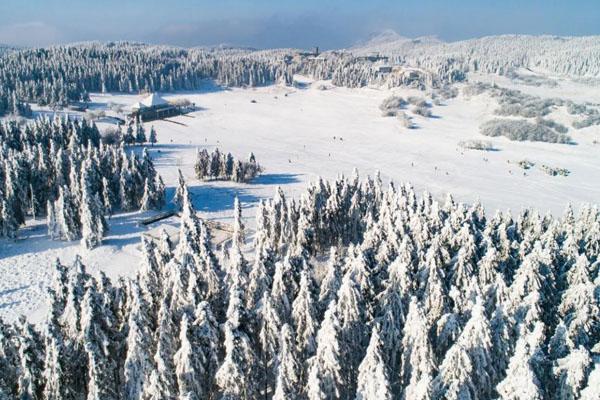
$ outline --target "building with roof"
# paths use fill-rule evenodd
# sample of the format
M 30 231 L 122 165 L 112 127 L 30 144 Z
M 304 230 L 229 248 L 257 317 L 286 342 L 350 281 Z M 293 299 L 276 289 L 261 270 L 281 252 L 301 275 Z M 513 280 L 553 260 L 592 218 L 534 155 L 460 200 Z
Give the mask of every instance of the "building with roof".
M 166 100 L 156 93 L 152 93 L 140 101 L 135 103 L 131 107 L 130 117 L 134 118 L 138 118 L 144 121 L 148 121 L 160 119 L 182 114 L 181 107 L 175 104 L 170 103 Z

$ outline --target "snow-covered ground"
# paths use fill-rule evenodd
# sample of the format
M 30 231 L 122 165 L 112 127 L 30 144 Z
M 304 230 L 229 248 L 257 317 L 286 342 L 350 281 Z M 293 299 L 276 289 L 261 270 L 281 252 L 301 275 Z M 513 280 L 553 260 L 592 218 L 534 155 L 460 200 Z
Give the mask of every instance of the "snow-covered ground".
M 597 203 L 600 198 L 600 143 L 600 128 L 592 127 L 568 132 L 577 145 L 515 142 L 502 138 L 488 138 L 479 134 L 479 124 L 492 118 L 497 103 L 485 94 L 468 99 L 460 96 L 433 108 L 433 118 L 413 117 L 418 129 L 404 129 L 395 117 L 382 117 L 378 105 L 391 94 L 424 96 L 423 92 L 406 89 L 383 90 L 372 88 L 358 89 L 336 88 L 318 90 L 319 83 L 305 89 L 277 86 L 248 89 L 222 89 L 208 84 L 205 91 L 164 95 L 166 99 L 187 98 L 202 108 L 192 114 L 149 123 L 157 128 L 159 143 L 151 149 L 158 170 L 171 190 L 177 181 L 177 168 L 181 169 L 190 186 L 196 208 L 207 218 L 225 220 L 230 218 L 234 196 L 240 196 L 248 223 L 252 226 L 254 208 L 261 199 L 271 197 L 278 185 L 289 195 L 296 196 L 305 188 L 307 182 L 318 177 L 333 178 L 341 173 L 350 174 L 355 166 L 364 175 L 380 170 L 383 181 L 410 182 L 420 191 L 428 190 L 439 199 L 451 191 L 459 201 L 472 202 L 479 199 L 490 213 L 497 209 L 518 211 L 524 207 L 534 207 L 542 212 L 561 213 L 567 204 Z M 137 223 L 147 214 L 134 213 L 115 216 L 110 221 L 110 231 L 103 246 L 86 252 L 77 244 L 49 241 L 42 221 L 31 223 L 21 231 L 18 241 L 0 240 L 0 316 L 12 320 L 22 313 L 39 322 L 44 313 L 44 293 L 51 274 L 50 264 L 56 257 L 68 264 L 78 252 L 92 271 L 101 268 L 111 277 L 132 275 L 138 266 L 138 246 L 141 233 L 160 230 L 161 226 L 141 227 Z M 243 159 L 252 151 L 265 170 L 264 174 L 250 184 L 235 184 L 222 182 L 200 183 L 194 177 L 193 167 L 197 147 L 219 148 Z M 518 86 L 522 91 L 542 96 L 558 96 L 578 101 L 600 102 L 598 87 L 562 81 L 555 87 Z M 93 95 L 92 99 L 98 109 L 110 103 L 129 105 L 140 100 L 138 95 Z M 459 149 L 458 142 L 471 139 L 491 141 L 499 151 L 485 152 Z M 571 173 L 568 177 L 551 177 L 538 168 L 543 164 L 570 169 Z M 553 119 L 569 125 L 573 117 L 561 110 L 550 115 Z M 537 166 L 525 172 L 514 163 L 525 158 Z M 162 222 L 176 230 L 177 218 L 172 218 Z M 499 78 L 478 77 L 499 83 Z

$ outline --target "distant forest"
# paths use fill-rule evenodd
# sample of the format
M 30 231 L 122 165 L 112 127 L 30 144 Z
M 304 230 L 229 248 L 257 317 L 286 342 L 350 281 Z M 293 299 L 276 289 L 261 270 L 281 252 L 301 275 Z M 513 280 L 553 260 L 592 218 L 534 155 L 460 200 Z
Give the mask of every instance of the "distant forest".
M 300 73 L 316 79 L 331 79 L 334 86 L 359 87 L 374 84 L 390 87 L 407 86 L 420 88 L 437 87 L 464 80 L 469 72 L 477 71 L 514 76 L 514 68 L 525 67 L 541 68 L 557 74 L 566 74 L 578 77 L 596 76 L 600 74 L 598 46 L 585 42 L 585 37 L 572 44 L 567 40 L 551 40 L 547 37 L 514 37 L 502 36 L 450 44 L 407 42 L 397 47 L 380 49 L 384 55 L 380 59 L 399 68 L 379 70 L 368 57 L 346 51 L 303 55 L 292 49 L 266 50 L 183 48 L 123 42 L 102 44 L 90 43 L 34 49 L 7 49 L 0 54 L 0 114 L 27 115 L 30 111 L 26 103 L 64 107 L 69 103 L 87 100 L 91 92 L 136 93 L 142 91 L 198 90 L 205 79 L 212 79 L 224 86 L 257 86 L 281 82 L 291 86 L 294 74 Z

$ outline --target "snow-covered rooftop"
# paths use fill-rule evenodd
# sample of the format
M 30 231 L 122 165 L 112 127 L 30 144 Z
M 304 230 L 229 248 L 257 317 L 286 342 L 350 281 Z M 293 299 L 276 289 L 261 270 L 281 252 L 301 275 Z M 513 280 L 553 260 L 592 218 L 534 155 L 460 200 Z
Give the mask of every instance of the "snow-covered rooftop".
M 147 107 L 152 107 L 169 104 L 168 103 L 168 102 L 159 95 L 156 93 L 152 93 L 140 102 L 142 106 Z

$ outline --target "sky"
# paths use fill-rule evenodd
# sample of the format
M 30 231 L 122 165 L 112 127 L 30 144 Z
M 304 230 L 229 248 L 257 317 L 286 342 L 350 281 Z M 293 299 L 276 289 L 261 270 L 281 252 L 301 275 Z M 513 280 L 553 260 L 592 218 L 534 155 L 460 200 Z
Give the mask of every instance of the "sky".
M 216 1 L 192 0 L 0 0 L 0 43 L 21 46 L 36 46 L 94 40 L 104 41 L 127 40 L 184 46 L 216 45 L 221 44 L 259 48 L 285 47 L 308 48 L 315 46 L 325 49 L 348 47 L 384 30 L 392 30 L 405 37 L 436 36 L 445 42 L 499 34 L 548 34 L 565 36 L 600 35 L 600 0 L 351 0 L 254 0 L 220 0 Z

